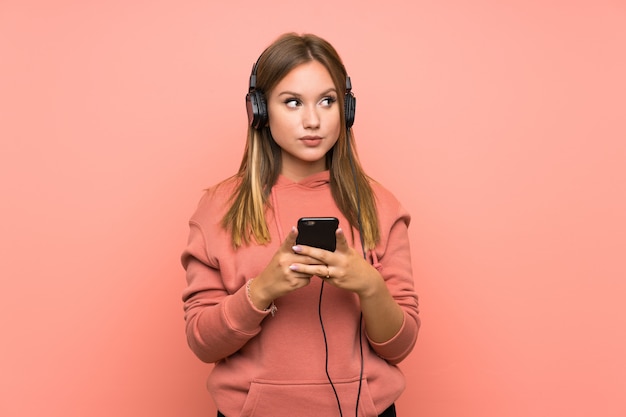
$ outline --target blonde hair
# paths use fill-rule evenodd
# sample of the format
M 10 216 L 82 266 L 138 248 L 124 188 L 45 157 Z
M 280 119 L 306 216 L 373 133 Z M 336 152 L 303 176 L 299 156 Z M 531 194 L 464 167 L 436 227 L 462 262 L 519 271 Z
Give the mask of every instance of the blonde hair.
M 259 244 L 267 244 L 271 239 L 265 216 L 266 209 L 270 206 L 269 196 L 281 170 L 281 150 L 272 137 L 268 126 L 257 129 L 249 126 L 246 145 L 238 172 L 230 179 L 236 182 L 235 190 L 229 202 L 230 206 L 222 221 L 222 226 L 231 233 L 234 248 L 250 243 L 252 239 Z M 352 227 L 360 230 L 365 249 L 372 249 L 380 238 L 375 198 L 368 176 L 364 173 L 355 150 L 353 135 L 349 132 L 345 122 L 344 95 L 338 94 L 342 126 L 338 140 L 326 156 L 326 164 L 330 172 L 330 185 L 333 199 Z M 340 57 L 331 44 L 316 35 L 288 33 L 281 36 L 262 53 L 257 63 L 256 78 L 256 89 L 267 94 L 295 67 L 314 60 L 320 62 L 329 72 L 337 91 L 345 91 L 347 74 Z

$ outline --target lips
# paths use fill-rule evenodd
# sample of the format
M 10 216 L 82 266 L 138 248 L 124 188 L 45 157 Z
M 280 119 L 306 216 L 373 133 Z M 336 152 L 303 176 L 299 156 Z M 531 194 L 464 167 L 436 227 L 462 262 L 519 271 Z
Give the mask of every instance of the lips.
M 300 139 L 306 146 L 310 147 L 314 147 L 319 145 L 322 141 L 322 137 L 316 136 L 304 136 L 306 137 L 301 137 Z

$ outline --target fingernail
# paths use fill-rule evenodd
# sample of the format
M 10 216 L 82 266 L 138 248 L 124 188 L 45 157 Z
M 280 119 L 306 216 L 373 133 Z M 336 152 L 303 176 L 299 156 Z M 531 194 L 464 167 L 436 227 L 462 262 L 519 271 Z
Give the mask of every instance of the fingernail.
M 292 264 L 292 265 L 289 266 L 289 269 L 293 271 L 297 271 L 298 270 L 297 265 Z
M 292 247 L 292 250 L 297 253 L 301 252 L 302 248 L 299 246 L 297 245 Z
M 339 229 L 338 227 L 337 232 L 343 234 L 343 231 L 340 227 Z

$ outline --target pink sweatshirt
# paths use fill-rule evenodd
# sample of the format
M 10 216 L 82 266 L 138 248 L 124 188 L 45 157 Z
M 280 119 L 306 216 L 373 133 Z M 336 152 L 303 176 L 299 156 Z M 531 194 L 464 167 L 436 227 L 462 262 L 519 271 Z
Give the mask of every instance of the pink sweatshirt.
M 182 256 L 188 284 L 183 294 L 187 338 L 191 348 L 202 361 L 216 363 L 206 383 L 219 410 L 228 417 L 314 417 L 339 415 L 335 395 L 325 373 L 326 350 L 318 313 L 321 279 L 314 277 L 309 285 L 276 300 L 277 311 L 275 317 L 254 307 L 246 292 L 246 282 L 261 273 L 299 217 L 335 216 L 350 239 L 349 224 L 332 199 L 329 182 L 329 172 L 325 171 L 295 183 L 281 176 L 271 191 L 271 206 L 266 216 L 272 240 L 267 246 L 252 245 L 233 250 L 229 234 L 220 226 L 228 198 L 233 192 L 232 185 L 216 186 L 206 192 L 191 219 L 188 244 Z M 364 363 L 359 405 L 359 416 L 376 416 L 393 403 L 404 390 L 404 376 L 396 365 L 410 353 L 415 343 L 420 325 L 417 297 L 414 291 L 407 229 L 410 217 L 391 193 L 378 184 L 373 182 L 380 222 L 381 241 L 367 256 L 384 278 L 392 295 L 404 311 L 404 322 L 399 332 L 386 343 L 374 343 L 362 329 L 363 359 Z M 357 399 L 361 361 L 359 338 L 360 309 L 357 295 L 325 284 L 321 304 L 322 318 L 328 341 L 328 368 L 345 416 L 353 415 Z M 351 244 L 360 250 L 358 231 L 354 231 L 355 240 Z

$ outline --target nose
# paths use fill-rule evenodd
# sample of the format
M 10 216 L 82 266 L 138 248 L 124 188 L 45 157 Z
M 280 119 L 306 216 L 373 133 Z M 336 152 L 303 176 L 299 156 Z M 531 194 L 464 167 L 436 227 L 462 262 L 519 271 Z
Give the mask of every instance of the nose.
M 306 106 L 303 113 L 303 126 L 306 128 L 315 128 L 319 127 L 320 123 L 320 116 L 319 118 L 318 110 L 316 106 Z

